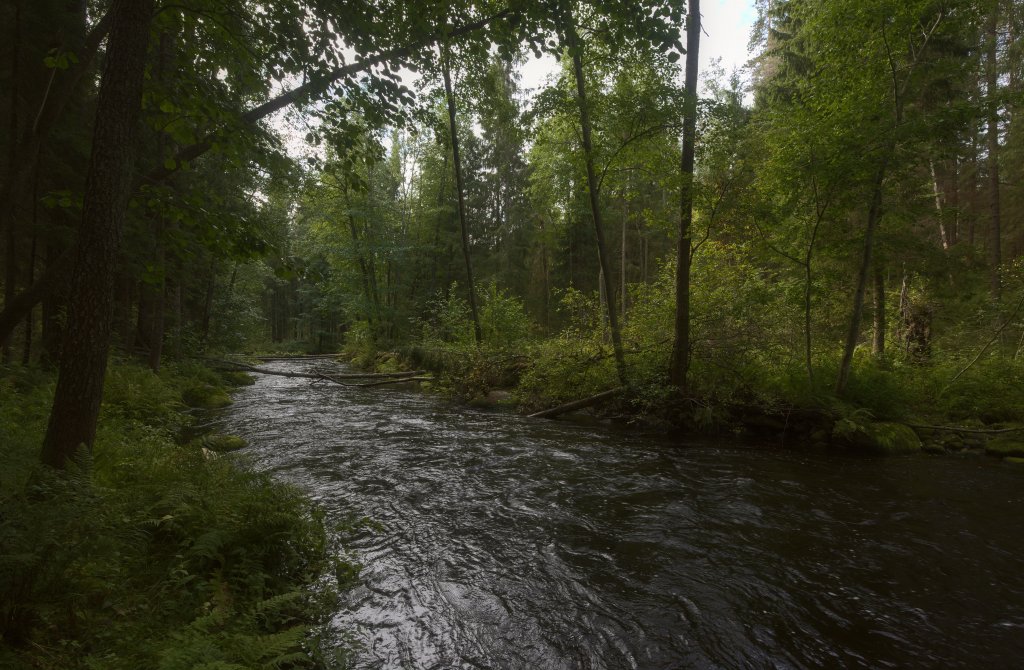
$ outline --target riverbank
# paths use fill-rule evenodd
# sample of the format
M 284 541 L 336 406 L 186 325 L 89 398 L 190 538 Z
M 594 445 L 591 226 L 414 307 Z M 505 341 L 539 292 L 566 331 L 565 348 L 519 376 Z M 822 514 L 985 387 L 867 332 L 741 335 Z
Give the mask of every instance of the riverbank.
M 240 447 L 237 437 L 213 436 L 187 440 L 193 420 L 208 408 L 228 405 L 230 387 L 250 380 L 235 373 L 218 374 L 196 365 L 169 366 L 158 375 L 132 363 L 110 364 L 98 435 L 91 457 L 85 455 L 66 472 L 57 473 L 38 465 L 38 452 L 53 394 L 54 374 L 31 368 L 0 369 L 0 435 L 4 435 L 4 467 L 0 472 L 0 645 L 0 666 L 8 668 L 193 668 L 196 664 L 251 667 L 277 667 L 283 664 L 328 665 L 317 632 L 334 610 L 336 588 L 355 568 L 341 561 L 321 512 L 298 490 L 241 467 L 217 452 Z
M 1012 393 L 1004 397 L 949 397 L 926 408 L 927 395 L 911 393 L 904 387 L 923 384 L 922 375 L 940 376 L 945 370 L 904 370 L 902 376 L 861 363 L 861 376 L 850 397 L 843 400 L 819 389 L 819 395 L 783 393 L 779 387 L 728 389 L 723 393 L 699 391 L 683 397 L 656 377 L 649 365 L 637 368 L 636 384 L 590 408 L 566 414 L 566 419 L 628 427 L 656 436 L 714 435 L 756 439 L 792 448 L 878 455 L 918 453 L 997 457 L 1018 465 L 1024 455 L 1024 406 L 1015 406 Z M 344 356 L 357 366 L 390 372 L 402 369 L 429 369 L 438 381 L 424 386 L 461 402 L 481 407 L 506 407 L 525 415 L 598 394 L 617 385 L 609 352 L 565 352 L 563 343 L 549 341 L 517 351 L 484 347 L 418 345 L 391 352 L 350 351 Z

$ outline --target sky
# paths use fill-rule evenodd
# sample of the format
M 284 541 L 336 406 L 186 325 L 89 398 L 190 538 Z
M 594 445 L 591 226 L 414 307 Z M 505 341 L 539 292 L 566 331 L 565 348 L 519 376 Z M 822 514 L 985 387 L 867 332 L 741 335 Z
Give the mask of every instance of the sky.
M 756 17 L 753 0 L 703 0 L 701 10 L 703 31 L 699 52 L 699 70 L 705 73 L 714 59 L 721 59 L 721 64 L 726 74 L 743 67 L 748 58 L 747 50 L 753 23 Z M 522 78 L 521 85 L 527 89 L 539 89 L 557 68 L 554 57 L 546 55 L 540 59 L 530 58 L 521 70 Z
M 743 67 L 748 59 L 748 45 L 753 22 L 756 17 L 753 0 L 705 0 L 701 3 L 702 25 L 702 34 L 699 52 L 699 68 L 702 73 L 707 71 L 713 61 L 718 58 L 726 74 Z M 288 153 L 295 158 L 321 154 L 320 150 L 306 144 L 302 138 L 306 131 L 304 121 L 283 113 L 277 113 L 270 122 L 283 135 Z M 530 57 L 521 68 L 521 88 L 534 91 L 540 89 L 557 70 L 556 60 L 551 55 L 545 55 L 540 59 Z M 410 87 L 413 81 L 404 81 Z M 416 76 L 409 73 L 406 79 Z

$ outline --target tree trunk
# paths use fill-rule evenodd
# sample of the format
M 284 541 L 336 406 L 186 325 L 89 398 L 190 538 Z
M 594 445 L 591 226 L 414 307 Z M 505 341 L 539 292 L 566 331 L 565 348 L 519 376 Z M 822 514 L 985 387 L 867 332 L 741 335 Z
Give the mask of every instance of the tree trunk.
M 442 68 L 450 126 L 452 152 L 457 191 L 458 213 L 461 231 L 462 246 L 467 276 L 470 307 L 473 321 L 475 338 L 478 344 L 482 342 L 482 333 L 478 313 L 473 273 L 470 254 L 470 249 L 465 210 L 463 177 L 461 167 L 455 102 L 448 63 L 449 55 L 447 45 L 442 56 Z
M 610 269 L 611 265 L 603 231 L 602 216 L 599 201 L 599 193 L 594 164 L 592 142 L 592 130 L 582 64 L 582 47 L 579 43 L 573 18 L 570 13 L 567 17 L 566 31 L 569 42 L 568 46 L 572 55 L 580 115 L 583 148 L 586 168 L 590 207 L 595 228 L 601 272 L 602 285 L 607 299 L 607 312 L 611 333 L 614 353 L 619 380 L 622 385 L 627 385 L 627 372 L 617 311 L 615 307 L 613 276 Z
M 216 287 L 217 266 L 216 261 L 211 261 L 209 274 L 204 298 L 201 327 L 201 347 L 204 352 L 209 340 L 210 326 L 212 315 L 212 308 Z
M 177 269 L 177 278 L 174 284 L 172 307 L 172 313 L 174 317 L 172 335 L 172 355 L 175 360 L 181 360 L 183 355 L 183 333 L 184 319 L 182 293 L 183 285 L 183 274 L 179 265 Z
M 872 257 L 874 236 L 881 214 L 883 186 L 888 163 L 888 155 L 876 172 L 869 209 L 861 262 L 858 274 L 849 327 L 846 338 L 843 355 L 835 387 L 835 393 L 841 396 L 845 391 L 848 382 L 855 349 L 860 336 L 860 328 L 865 294 Z
M 872 354 L 877 359 L 883 358 L 885 354 L 886 326 L 885 286 L 883 269 L 880 264 L 876 263 L 874 269 L 874 281 L 873 300 L 874 314 L 872 348 Z
M 700 32 L 700 13 L 699 0 L 689 0 L 687 18 L 687 49 L 685 67 L 685 105 L 683 119 L 683 141 L 681 159 L 681 205 L 677 245 L 675 336 L 670 364 L 670 381 L 682 390 L 686 391 L 689 366 L 690 334 L 690 281 L 691 259 L 691 228 L 693 212 L 693 182 L 696 129 L 698 62 Z
M 942 193 L 934 159 L 929 161 L 929 166 L 933 189 L 933 196 L 938 224 L 939 230 L 940 242 L 944 250 L 948 250 L 950 246 L 950 236 L 944 218 L 944 213 Z
M 154 0 L 115 0 L 111 8 L 112 24 L 98 100 L 90 161 L 85 187 L 82 220 L 72 281 L 68 320 L 55 396 L 42 451 L 42 462 L 61 469 L 81 445 L 91 449 L 101 402 L 111 331 L 111 312 L 116 264 L 127 206 L 131 191 L 145 64 Z
M 987 29 L 986 67 L 987 110 L 988 114 L 987 125 L 988 172 L 990 197 L 990 243 L 989 250 L 990 272 L 990 291 L 998 299 L 1000 295 L 1001 284 L 999 271 L 1002 260 L 1001 255 L 1001 230 L 999 158 L 1000 150 L 999 137 L 997 45 L 998 13 L 999 3 L 993 1 Z
M 627 237 L 629 214 L 628 192 L 623 195 L 623 216 L 621 228 L 620 271 L 621 314 L 622 322 L 625 323 L 627 310 Z
M 17 167 L 18 160 L 17 151 L 17 139 L 19 135 L 19 104 L 20 100 L 19 81 L 21 74 L 19 67 L 19 58 L 21 47 L 21 8 L 22 0 L 15 0 L 12 26 L 10 71 L 9 144 L 7 175 L 13 175 Z M 10 218 L 6 228 L 4 295 L 4 305 L 10 305 L 16 294 L 17 266 L 17 257 L 16 210 L 20 200 L 16 192 L 6 205 L 11 209 L 4 214 Z M 11 332 L 1 339 L 2 359 L 5 364 L 11 361 Z
M 23 345 L 22 364 L 27 365 L 30 363 L 34 328 L 33 317 L 33 311 L 30 309 L 26 318 L 24 340 Z M 37 238 L 33 234 L 31 245 L 29 259 L 29 264 L 27 273 L 28 285 L 32 284 L 34 280 L 35 265 L 37 249 Z M 33 195 L 33 207 L 35 207 L 35 192 Z
M 5 306 L 13 303 L 17 294 L 18 265 L 18 246 L 16 217 L 14 217 L 7 229 L 6 236 L 5 255 L 4 292 L 4 302 Z M 13 329 L 4 336 L 1 347 L 2 351 L 2 361 L 6 364 L 11 362 L 12 350 Z

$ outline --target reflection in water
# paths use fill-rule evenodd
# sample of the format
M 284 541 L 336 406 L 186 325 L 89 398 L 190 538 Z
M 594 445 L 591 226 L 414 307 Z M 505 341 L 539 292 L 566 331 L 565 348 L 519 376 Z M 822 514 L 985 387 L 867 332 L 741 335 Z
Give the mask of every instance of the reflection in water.
M 434 398 L 396 389 L 351 389 L 265 375 L 241 393 L 221 429 L 247 437 L 255 466 L 302 486 L 336 518 L 369 517 L 377 523 L 354 536 L 349 547 L 363 564 L 363 585 L 349 593 L 334 623 L 360 642 L 359 668 L 762 668 L 877 667 L 1012 668 L 1024 661 L 1024 470 L 981 459 L 925 458 L 866 460 L 711 446 L 683 447 L 545 421 L 450 406 Z M 309 362 L 274 362 L 278 369 L 305 369 Z

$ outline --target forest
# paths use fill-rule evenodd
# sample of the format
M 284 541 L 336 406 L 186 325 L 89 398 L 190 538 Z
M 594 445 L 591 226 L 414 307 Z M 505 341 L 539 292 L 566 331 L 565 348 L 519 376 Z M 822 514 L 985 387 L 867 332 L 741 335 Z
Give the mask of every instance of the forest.
M 249 667 L 326 662 L 310 651 L 307 625 L 329 607 L 305 591 L 321 575 L 352 571 L 330 553 L 331 536 L 302 495 L 255 473 L 205 461 L 181 411 L 248 379 L 209 366 L 232 355 L 341 354 L 360 369 L 431 371 L 430 391 L 475 404 L 511 404 L 523 414 L 614 392 L 604 416 L 665 434 L 796 434 L 805 447 L 946 453 L 975 448 L 1019 463 L 1024 451 L 1024 128 L 1016 113 L 1024 102 L 1024 6 L 1016 0 L 756 0 L 748 63 L 740 70 L 698 66 L 702 34 L 699 0 L 414 2 L 387 0 L 4 0 L 0 13 L 0 164 L 2 457 L 0 539 L 19 548 L 0 557 L 0 661 L 56 668 L 76 657 L 100 667 L 191 667 L 202 658 Z M 107 603 L 100 594 L 119 579 L 87 552 L 116 552 L 137 584 L 120 584 Z M 188 593 L 160 614 L 141 582 L 153 581 Z M 168 616 L 181 620 L 177 641 L 140 645 Z M 524 87 L 522 69 L 539 58 L 553 65 L 542 86 Z M 104 633 L 104 622 L 145 611 L 133 628 Z M 203 490 L 224 490 L 221 511 L 202 507 Z M 59 592 L 77 583 L 74 604 Z

